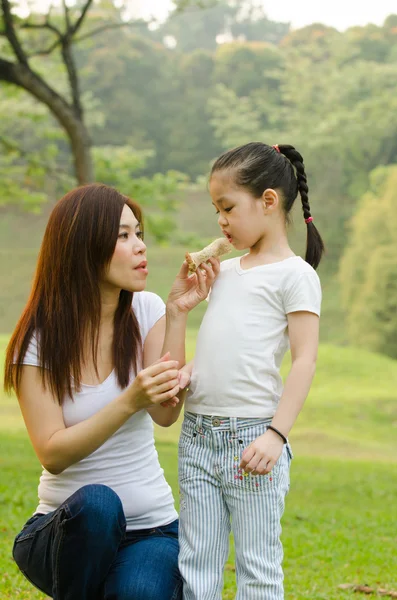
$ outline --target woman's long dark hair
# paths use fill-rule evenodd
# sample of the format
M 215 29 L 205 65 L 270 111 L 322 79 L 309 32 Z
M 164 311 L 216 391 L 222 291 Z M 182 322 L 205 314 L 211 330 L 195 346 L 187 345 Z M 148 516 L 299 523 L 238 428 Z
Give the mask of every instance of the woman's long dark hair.
M 19 394 L 23 361 L 33 334 L 37 337 L 42 383 L 48 387 L 61 405 L 66 394 L 72 396 L 72 376 L 74 389 L 80 390 L 83 349 L 90 345 L 93 360 L 96 368 L 101 308 L 101 302 L 99 282 L 113 255 L 118 237 L 121 214 L 125 205 L 129 206 L 143 229 L 142 216 L 139 206 L 113 188 L 100 184 L 91 184 L 74 189 L 57 202 L 50 216 L 42 242 L 31 294 L 8 345 L 6 354 L 4 386 L 9 393 L 13 388 Z M 137 320 L 132 310 L 133 292 L 122 290 L 114 318 L 114 329 L 112 355 L 115 370 L 119 384 L 124 388 L 129 384 L 131 368 L 137 369 L 141 346 L 141 338 Z
M 236 184 L 247 189 L 256 198 L 260 198 L 265 190 L 269 188 L 282 190 L 284 203 L 283 207 L 287 216 L 290 211 L 299 192 L 302 204 L 303 215 L 307 225 L 307 242 L 305 260 L 316 269 L 320 262 L 324 249 L 324 244 L 320 235 L 312 220 L 308 194 L 308 185 L 302 156 L 293 146 L 287 145 L 270 146 L 260 142 L 252 142 L 226 152 L 219 157 L 212 166 L 211 175 L 217 171 L 230 170 Z

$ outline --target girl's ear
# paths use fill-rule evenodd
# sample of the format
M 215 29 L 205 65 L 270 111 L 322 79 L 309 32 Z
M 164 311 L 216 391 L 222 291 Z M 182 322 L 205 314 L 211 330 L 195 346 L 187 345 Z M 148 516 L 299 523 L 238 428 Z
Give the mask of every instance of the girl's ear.
M 262 201 L 265 212 L 274 211 L 278 206 L 280 201 L 277 193 L 274 189 L 270 188 L 268 188 L 263 192 L 262 197 Z

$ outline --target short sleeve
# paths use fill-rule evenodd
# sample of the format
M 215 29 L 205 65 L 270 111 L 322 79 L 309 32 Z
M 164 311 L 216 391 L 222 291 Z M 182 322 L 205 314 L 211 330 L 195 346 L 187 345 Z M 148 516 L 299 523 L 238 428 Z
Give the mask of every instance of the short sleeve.
M 286 314 L 299 311 L 303 311 L 312 312 L 320 317 L 322 294 L 320 281 L 316 272 L 313 270 L 301 274 L 292 284 L 286 286 L 283 299 L 284 303 L 284 309 Z
M 151 292 L 142 292 L 134 293 L 133 304 L 133 309 L 136 315 L 140 328 L 140 329 L 143 344 L 149 332 L 156 323 L 160 319 L 165 315 L 165 303 L 158 295 Z
M 24 357 L 22 361 L 22 364 L 33 366 L 40 366 L 39 352 L 39 348 L 38 341 L 36 333 L 33 333 L 32 337 L 30 341 Z M 16 362 L 16 357 L 14 357 L 14 361 Z

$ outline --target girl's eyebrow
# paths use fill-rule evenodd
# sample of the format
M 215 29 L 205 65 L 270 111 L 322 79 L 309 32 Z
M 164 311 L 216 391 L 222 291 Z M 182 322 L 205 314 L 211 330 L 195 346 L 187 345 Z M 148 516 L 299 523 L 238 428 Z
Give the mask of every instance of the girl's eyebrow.
M 220 198 L 215 201 L 215 204 L 213 201 L 212 204 L 214 206 L 218 203 L 222 204 L 225 200 L 226 201 L 228 200 L 223 196 L 220 197 Z

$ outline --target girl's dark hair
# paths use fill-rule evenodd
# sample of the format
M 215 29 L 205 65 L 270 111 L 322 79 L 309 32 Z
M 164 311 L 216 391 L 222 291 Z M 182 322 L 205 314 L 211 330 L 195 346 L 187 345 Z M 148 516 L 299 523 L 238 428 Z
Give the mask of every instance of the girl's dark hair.
M 81 384 L 81 367 L 84 360 L 83 351 L 88 340 L 95 367 L 97 363 L 99 328 L 101 316 L 100 279 L 112 258 L 118 237 L 121 214 L 125 205 L 129 206 L 143 229 L 142 216 L 139 206 L 113 188 L 100 184 L 90 184 L 72 190 L 59 200 L 52 211 L 43 238 L 31 294 L 8 345 L 6 354 L 4 386 L 7 392 L 14 389 L 18 395 L 20 388 L 23 360 L 33 335 L 37 337 L 42 382 L 44 386 L 48 386 L 61 405 L 66 394 L 72 397 L 72 386 L 79 391 Z M 119 384 L 123 388 L 129 384 L 131 367 L 137 369 L 141 346 L 141 339 L 138 322 L 132 308 L 133 293 L 122 289 L 114 317 L 113 362 Z
M 299 191 L 301 198 L 303 213 L 305 220 L 310 219 L 307 223 L 307 243 L 305 259 L 310 265 L 316 269 L 320 262 L 324 249 L 324 243 L 312 220 L 308 196 L 308 185 L 302 156 L 293 146 L 289 145 L 270 146 L 260 142 L 252 142 L 226 152 L 219 157 L 212 166 L 211 177 L 216 171 L 230 170 L 236 184 L 247 189 L 256 198 L 260 198 L 265 190 L 269 188 L 281 190 L 284 202 L 283 207 L 287 216 L 290 211 Z

